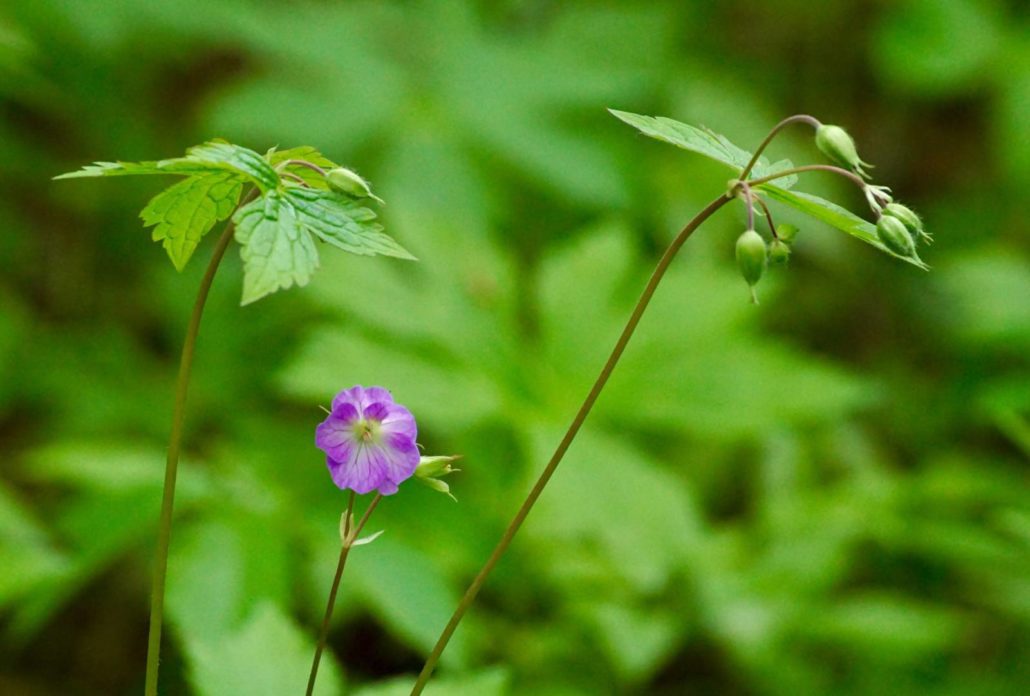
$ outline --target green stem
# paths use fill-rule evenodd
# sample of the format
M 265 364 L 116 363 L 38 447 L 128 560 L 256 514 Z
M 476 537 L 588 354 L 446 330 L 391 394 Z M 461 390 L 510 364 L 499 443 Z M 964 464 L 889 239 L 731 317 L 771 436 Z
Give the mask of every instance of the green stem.
M 798 115 L 790 116 L 774 126 L 766 137 L 755 151 L 747 165 L 742 172 L 739 178 L 742 180 L 746 179 L 758 160 L 764 150 L 781 130 L 794 123 L 801 122 L 806 123 L 817 129 L 821 124 L 818 120 L 809 115 L 800 114 Z
M 171 434 L 168 448 L 157 543 L 156 562 L 152 583 L 151 607 L 146 665 L 145 696 L 156 696 L 157 692 L 165 590 L 176 481 L 187 395 L 198 333 L 203 312 L 214 277 L 221 261 L 233 237 L 234 225 L 230 220 L 217 242 L 213 254 L 199 288 L 184 341 L 177 380 L 173 413 Z M 237 209 L 248 202 L 257 194 L 256 189 L 238 205 Z
M 608 359 L 556 450 L 488 559 L 467 589 L 427 660 L 411 692 L 411 696 L 418 696 L 426 686 L 442 653 L 461 620 L 490 574 L 510 545 L 521 526 L 557 468 L 607 382 L 625 349 L 659 284 L 677 253 L 689 236 L 707 219 L 732 199 L 727 194 L 723 194 L 709 204 L 688 223 L 672 242 L 659 261 L 627 322 Z
M 823 171 L 839 175 L 845 177 L 864 191 L 867 186 L 866 182 L 860 177 L 852 172 L 842 168 L 831 165 L 814 164 L 796 167 L 784 170 L 756 179 L 751 180 L 746 183 L 750 186 L 753 187 L 795 174 L 816 171 Z
M 379 494 L 372 500 L 361 519 L 352 530 L 349 526 L 355 498 L 353 491 L 350 497 L 346 514 L 345 533 L 339 559 L 322 623 L 319 638 L 310 673 L 305 696 L 312 696 L 316 680 L 321 657 L 325 647 L 331 620 L 339 587 L 349 553 L 357 536 L 361 532 L 371 515 L 383 496 Z

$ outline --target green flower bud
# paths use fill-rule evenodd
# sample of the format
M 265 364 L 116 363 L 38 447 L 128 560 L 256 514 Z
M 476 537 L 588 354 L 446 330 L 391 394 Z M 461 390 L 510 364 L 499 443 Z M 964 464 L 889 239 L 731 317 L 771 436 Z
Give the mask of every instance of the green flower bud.
M 932 241 L 932 237 L 924 231 L 923 224 L 918 215 L 908 207 L 901 204 L 893 202 L 884 207 L 882 214 L 894 217 L 901 221 L 905 226 L 914 239 L 921 239 L 928 243 Z
M 915 247 L 913 239 L 905 225 L 898 218 L 888 215 L 882 215 L 877 223 L 876 228 L 878 239 L 889 249 L 900 256 L 909 257 L 915 257 Z
M 869 178 L 863 168 L 870 166 L 859 158 L 854 141 L 844 129 L 838 126 L 822 124 L 817 128 L 815 138 L 817 147 L 826 156 L 840 165 L 857 173 L 863 177 Z
M 331 189 L 335 190 L 350 196 L 357 198 L 366 198 L 370 197 L 380 200 L 373 195 L 368 182 L 355 172 L 349 169 L 341 167 L 337 167 L 326 173 L 326 180 Z
M 751 288 L 752 301 L 757 304 L 757 298 L 754 291 L 754 286 L 761 277 L 765 267 L 767 258 L 766 244 L 760 235 L 752 229 L 750 229 L 741 234 L 736 243 L 735 254 L 738 266 L 743 277 Z
M 451 456 L 421 456 L 419 465 L 416 467 L 414 475 L 419 478 L 423 479 L 441 477 L 459 471 L 451 466 L 452 462 L 460 458 L 460 454 Z
M 790 246 L 786 242 L 781 239 L 774 239 L 769 248 L 769 262 L 775 265 L 786 265 L 789 259 L 791 252 Z
M 776 226 L 777 237 L 785 243 L 789 245 L 793 243 L 800 229 L 794 225 L 785 223 Z

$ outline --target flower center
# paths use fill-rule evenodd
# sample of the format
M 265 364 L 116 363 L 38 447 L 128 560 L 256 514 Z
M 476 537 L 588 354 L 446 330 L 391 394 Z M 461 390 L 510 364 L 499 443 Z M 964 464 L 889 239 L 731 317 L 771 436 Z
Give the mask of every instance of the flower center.
M 356 439 L 363 443 L 372 444 L 378 444 L 380 440 L 380 421 L 373 419 L 368 419 L 362 418 L 355 422 L 353 426 L 353 433 Z

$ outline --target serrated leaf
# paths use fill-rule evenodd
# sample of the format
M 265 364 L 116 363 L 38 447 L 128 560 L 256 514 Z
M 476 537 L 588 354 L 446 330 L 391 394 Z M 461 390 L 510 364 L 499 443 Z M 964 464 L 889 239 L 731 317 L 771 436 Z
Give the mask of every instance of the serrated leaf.
M 289 160 L 305 160 L 326 170 L 339 166 L 312 146 L 301 146 L 283 150 L 272 149 L 265 155 L 272 166 L 276 167 L 280 164 Z M 310 186 L 314 188 L 325 189 L 329 188 L 325 178 L 316 171 L 303 165 L 291 164 L 286 166 L 280 171 L 287 171 L 301 178 Z
M 270 163 L 257 152 L 225 141 L 215 140 L 188 149 L 185 157 L 154 161 L 132 162 L 96 162 L 77 171 L 58 175 L 53 179 L 64 179 L 86 177 L 137 175 L 172 174 L 191 176 L 220 171 L 232 171 L 245 177 L 257 185 L 263 192 L 276 188 L 280 182 L 279 176 Z
M 280 182 L 278 174 L 267 160 L 255 151 L 223 141 L 215 140 L 190 148 L 183 160 L 183 166 L 188 166 L 188 163 L 201 163 L 229 169 L 249 177 L 263 192 L 276 188 Z M 180 165 L 172 164 L 168 166 L 172 169 Z
M 241 257 L 244 263 L 244 282 L 242 304 L 246 305 L 282 288 L 305 285 L 318 265 L 318 254 L 310 234 L 301 223 L 293 206 L 279 191 L 271 191 L 238 210 L 233 219 L 236 225 L 235 239 L 241 246 Z
M 231 172 L 219 172 L 190 177 L 170 187 L 153 198 L 140 214 L 145 226 L 155 226 L 152 236 L 154 241 L 163 241 L 163 246 L 178 271 L 183 269 L 202 238 L 216 223 L 229 217 L 237 204 L 243 188 L 243 178 Z
M 751 153 L 735 145 L 725 137 L 707 128 L 699 128 L 665 117 L 653 117 L 609 109 L 611 114 L 648 136 L 676 146 L 702 155 L 740 171 L 747 165 L 751 158 Z M 794 166 L 789 160 L 781 160 L 771 164 L 764 158 L 760 158 L 750 174 L 753 179 L 778 172 Z M 790 188 L 797 180 L 797 176 L 787 176 L 778 182 L 784 188 Z
M 374 212 L 345 195 L 330 191 L 291 187 L 284 194 L 296 210 L 302 224 L 324 241 L 350 253 L 361 255 L 382 255 L 411 260 L 417 259 L 387 235 L 381 232 L 382 227 L 373 221 L 376 217 Z
M 874 225 L 838 205 L 817 196 L 797 191 L 787 191 L 775 185 L 765 184 L 758 187 L 771 198 L 788 205 L 859 239 L 886 253 L 925 270 L 929 268 L 919 257 L 906 257 L 895 253 L 880 242 Z

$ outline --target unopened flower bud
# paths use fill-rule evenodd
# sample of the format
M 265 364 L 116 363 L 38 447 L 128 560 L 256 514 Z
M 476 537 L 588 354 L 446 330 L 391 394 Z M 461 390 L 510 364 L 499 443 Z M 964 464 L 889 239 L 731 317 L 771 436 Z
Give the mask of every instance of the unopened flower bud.
M 363 198 L 372 197 L 371 189 L 367 181 L 355 172 L 349 169 L 341 167 L 337 167 L 327 172 L 326 177 L 327 182 L 332 189 L 356 198 Z
M 786 223 L 776 225 L 776 231 L 778 239 L 789 245 L 793 243 L 800 229 L 794 225 Z
M 822 153 L 832 160 L 844 167 L 857 173 L 864 178 L 869 178 L 863 168 L 870 166 L 859 158 L 854 141 L 844 129 L 838 126 L 822 124 L 817 128 L 815 138 L 817 146 Z
M 776 239 L 770 244 L 769 251 L 769 262 L 775 265 L 786 265 L 789 259 L 791 252 L 790 246 L 786 242 L 781 239 Z
M 888 215 L 882 215 L 877 223 L 876 228 L 878 238 L 890 250 L 903 257 L 915 257 L 915 247 L 913 239 L 905 225 L 898 218 Z
M 894 217 L 901 221 L 905 226 L 914 239 L 921 239 L 926 242 L 930 242 L 932 238 L 929 234 L 924 231 L 923 224 L 918 215 L 908 207 L 901 204 L 892 202 L 883 208 L 883 215 Z
M 421 456 L 420 461 L 415 470 L 415 476 L 424 479 L 445 476 L 459 470 L 452 467 L 451 464 L 461 457 L 457 455 L 452 456 Z
M 765 242 L 755 230 L 749 229 L 738 238 L 735 249 L 735 255 L 739 270 L 751 289 L 752 301 L 757 304 L 757 298 L 754 292 L 754 287 L 762 275 L 766 264 L 767 254 Z

